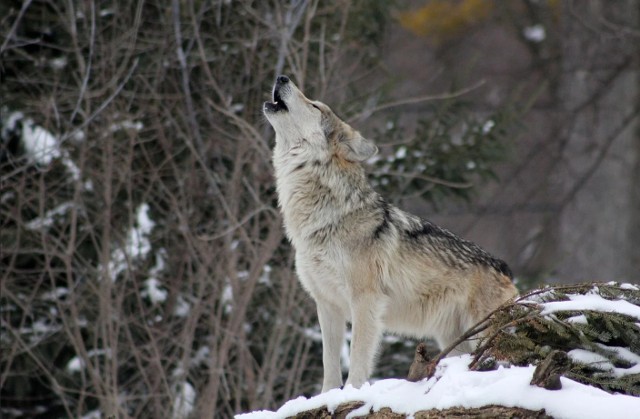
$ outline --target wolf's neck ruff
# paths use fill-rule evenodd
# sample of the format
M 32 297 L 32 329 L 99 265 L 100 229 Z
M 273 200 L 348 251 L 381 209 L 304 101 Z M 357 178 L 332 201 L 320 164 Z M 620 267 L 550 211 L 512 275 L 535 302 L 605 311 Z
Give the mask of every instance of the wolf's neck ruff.
M 319 233 L 326 228 L 336 230 L 345 224 L 345 220 L 355 212 L 365 210 L 369 206 L 373 206 L 380 197 L 369 185 L 363 168 L 356 164 L 333 159 L 329 156 L 321 156 L 301 150 L 279 150 L 277 145 L 274 157 L 274 166 L 276 170 L 276 182 L 279 202 L 283 215 L 288 236 L 296 247 L 303 246 L 305 240 L 318 240 L 324 236 Z M 346 164 L 354 166 L 349 170 L 343 170 Z

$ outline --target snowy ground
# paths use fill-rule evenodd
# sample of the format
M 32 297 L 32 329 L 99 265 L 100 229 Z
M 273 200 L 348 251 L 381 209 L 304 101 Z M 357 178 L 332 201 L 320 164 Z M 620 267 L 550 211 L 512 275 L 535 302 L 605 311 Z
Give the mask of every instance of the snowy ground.
M 561 377 L 562 389 L 554 391 L 530 385 L 535 366 L 513 367 L 481 372 L 469 370 L 470 354 L 443 359 L 438 365 L 434 377 L 415 383 L 399 379 L 380 380 L 356 389 L 350 386 L 342 390 L 338 389 L 310 398 L 300 397 L 284 404 L 277 412 L 261 411 L 238 415 L 236 419 L 283 419 L 301 412 L 326 406 L 331 412 L 341 404 L 354 401 L 364 402 L 363 406 L 349 414 L 347 418 L 355 417 L 387 407 L 394 412 L 410 416 L 421 410 L 444 409 L 456 407 L 475 408 L 491 405 L 522 408 L 532 410 L 545 409 L 546 413 L 556 418 L 597 419 L 621 419 L 640 418 L 640 398 L 621 394 L 614 394 Z M 542 314 L 551 316 L 560 311 L 573 311 L 588 310 L 620 313 L 640 320 L 640 307 L 623 300 L 606 300 L 594 291 L 584 295 L 568 295 L 568 300 L 540 303 L 540 295 L 534 300 L 525 300 L 521 303 L 540 305 Z M 614 372 L 618 376 L 627 375 L 640 376 L 640 357 L 626 348 L 611 348 L 634 366 L 625 369 L 615 368 L 605 359 L 591 352 L 577 349 L 567 353 L 572 359 Z M 640 291 L 636 285 L 622 283 L 621 287 L 635 291 Z M 572 321 L 587 321 L 581 316 L 575 316 Z
M 304 411 L 325 406 L 331 411 L 341 404 L 352 401 L 361 401 L 366 404 L 346 417 L 356 417 L 388 406 L 396 413 L 411 415 L 421 410 L 440 409 L 455 407 L 475 408 L 493 404 L 509 407 L 519 407 L 532 410 L 546 409 L 546 413 L 556 418 L 596 419 L 609 418 L 640 418 L 640 398 L 624 395 L 616 395 L 561 377 L 562 389 L 555 391 L 546 390 L 529 384 L 535 367 L 514 367 L 482 372 L 468 370 L 467 366 L 472 358 L 468 355 L 444 359 L 438 366 L 436 374 L 430 379 L 415 383 L 397 379 L 388 379 L 365 385 L 360 389 L 348 387 L 342 390 L 336 389 L 311 398 L 300 397 L 284 404 L 277 412 L 261 411 L 238 415 L 236 419 L 283 419 Z

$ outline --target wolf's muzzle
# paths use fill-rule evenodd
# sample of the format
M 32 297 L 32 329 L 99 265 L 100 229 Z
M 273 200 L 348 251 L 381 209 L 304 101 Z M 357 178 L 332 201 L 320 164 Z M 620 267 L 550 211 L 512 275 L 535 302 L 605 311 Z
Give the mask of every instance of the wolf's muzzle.
M 282 89 L 291 81 L 287 76 L 281 75 L 276 78 L 273 90 L 273 102 L 264 102 L 264 110 L 267 112 L 274 113 L 282 111 L 288 111 L 288 108 L 282 98 L 281 93 Z

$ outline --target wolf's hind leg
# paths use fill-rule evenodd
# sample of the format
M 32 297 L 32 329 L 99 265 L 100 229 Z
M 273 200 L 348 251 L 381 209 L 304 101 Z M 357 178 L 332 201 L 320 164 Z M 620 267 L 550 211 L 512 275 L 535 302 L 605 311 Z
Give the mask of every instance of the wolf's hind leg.
M 323 351 L 322 350 L 324 377 L 323 380 L 322 392 L 342 386 L 342 373 L 340 363 L 340 352 L 344 339 L 346 323 L 346 319 L 338 308 L 329 304 L 317 301 L 317 311 L 321 330 Z
M 378 296 L 372 294 L 370 295 L 361 295 L 354 298 L 351 309 L 352 317 L 352 336 L 350 356 L 350 368 L 348 378 L 346 383 L 358 388 L 368 379 L 373 370 L 375 357 L 377 353 L 383 330 L 382 318 L 385 305 Z

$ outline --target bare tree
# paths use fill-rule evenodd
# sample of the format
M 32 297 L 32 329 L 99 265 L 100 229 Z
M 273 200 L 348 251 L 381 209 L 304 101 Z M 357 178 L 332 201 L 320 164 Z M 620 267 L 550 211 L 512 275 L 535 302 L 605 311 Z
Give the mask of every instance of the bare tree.
M 276 206 L 271 177 L 269 131 L 261 121 L 261 107 L 274 75 L 288 69 L 311 92 L 333 94 L 346 86 L 345 75 L 337 76 L 337 64 L 349 56 L 347 71 L 356 71 L 374 42 L 353 36 L 359 31 L 351 3 L 308 0 L 262 2 L 128 1 L 111 4 L 71 1 L 59 2 L 13 2 L 2 21 L 3 89 L 2 129 L 1 256 L 2 355 L 0 379 L 3 414 L 41 414 L 74 417 L 199 417 L 228 416 L 246 409 L 272 407 L 295 394 L 313 393 L 319 372 L 318 343 L 314 336 L 315 312 L 296 282 Z M 383 25 L 374 18 L 363 25 Z M 305 82 L 313 74 L 318 83 Z

